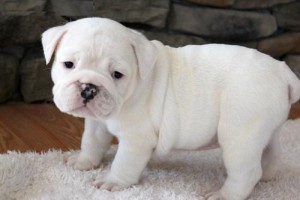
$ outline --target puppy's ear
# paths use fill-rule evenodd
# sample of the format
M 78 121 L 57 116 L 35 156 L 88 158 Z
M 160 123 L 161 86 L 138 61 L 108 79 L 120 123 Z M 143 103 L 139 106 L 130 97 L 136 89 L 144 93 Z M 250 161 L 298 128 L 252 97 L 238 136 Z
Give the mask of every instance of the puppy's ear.
M 42 34 L 42 42 L 45 59 L 47 64 L 49 63 L 57 47 L 63 36 L 66 32 L 66 30 L 65 26 L 59 26 L 57 27 L 51 28 L 46 31 Z
M 154 44 L 147 39 L 147 38 L 137 31 L 131 30 L 132 31 L 134 36 L 132 40 L 132 44 L 133 50 L 134 51 L 138 66 L 139 70 L 139 74 L 142 80 L 146 78 L 153 68 L 157 59 L 158 55 L 157 49 Z

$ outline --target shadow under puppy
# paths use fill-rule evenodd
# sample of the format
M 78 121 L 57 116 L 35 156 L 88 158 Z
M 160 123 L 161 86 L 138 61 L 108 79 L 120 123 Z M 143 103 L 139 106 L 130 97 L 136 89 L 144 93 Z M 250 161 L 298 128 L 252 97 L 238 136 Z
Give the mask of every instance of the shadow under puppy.
M 125 27 L 114 21 L 103 18 L 86 18 L 49 29 L 41 37 L 47 64 L 54 55 L 52 71 L 54 102 L 61 111 L 76 116 L 86 118 L 80 153 L 69 158 L 68 163 L 81 170 L 87 170 L 98 166 L 109 147 L 113 136 L 119 138 L 119 147 L 110 171 L 106 176 L 93 184 L 99 188 L 114 191 L 137 183 L 152 154 L 164 155 L 174 149 L 196 150 L 206 148 L 211 145 L 218 144 L 222 150 L 224 163 L 227 171 L 227 179 L 220 190 L 206 195 L 207 200 L 242 200 L 248 197 L 259 179 L 269 179 L 274 175 L 279 156 L 278 133 L 287 118 L 291 105 L 300 98 L 300 81 L 291 71 L 287 65 L 255 50 L 243 47 L 218 44 L 198 45 L 191 45 L 179 48 L 164 46 L 160 41 L 149 41 L 141 34 Z

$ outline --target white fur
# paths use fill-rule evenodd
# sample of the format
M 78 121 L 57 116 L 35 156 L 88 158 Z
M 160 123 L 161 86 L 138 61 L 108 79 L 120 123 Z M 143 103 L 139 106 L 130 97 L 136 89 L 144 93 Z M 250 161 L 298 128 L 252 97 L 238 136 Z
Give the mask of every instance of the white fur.
M 47 64 L 55 52 L 52 75 L 55 85 L 53 90 L 55 104 L 64 112 L 85 118 L 85 127 L 80 154 L 70 157 L 68 163 L 78 169 L 86 170 L 98 166 L 111 141 L 112 134 L 119 139 L 119 148 L 109 173 L 100 180 L 95 181 L 95 185 L 103 189 L 117 190 L 137 183 L 154 150 L 158 155 L 164 155 L 173 149 L 182 149 L 193 150 L 205 147 L 217 138 L 218 143 L 222 149 L 224 161 L 228 176 L 222 188 L 218 191 L 207 195 L 207 199 L 212 200 L 220 199 L 239 200 L 246 199 L 260 178 L 269 179 L 275 172 L 274 168 L 278 158 L 277 132 L 286 120 L 291 104 L 298 100 L 300 95 L 300 82 L 285 63 L 277 61 L 255 50 L 237 46 L 215 44 L 177 48 L 165 46 L 157 41 L 149 41 L 140 34 L 125 27 L 111 20 L 100 18 L 88 18 L 69 23 L 63 26 L 50 29 L 43 34 L 42 40 Z M 97 96 L 84 107 L 80 93 L 80 83 L 91 83 L 104 89 L 107 93 L 107 99 Z M 112 71 L 119 71 L 125 75 L 121 80 L 112 79 Z M 65 69 L 62 63 L 66 61 L 72 61 L 75 65 L 75 69 Z

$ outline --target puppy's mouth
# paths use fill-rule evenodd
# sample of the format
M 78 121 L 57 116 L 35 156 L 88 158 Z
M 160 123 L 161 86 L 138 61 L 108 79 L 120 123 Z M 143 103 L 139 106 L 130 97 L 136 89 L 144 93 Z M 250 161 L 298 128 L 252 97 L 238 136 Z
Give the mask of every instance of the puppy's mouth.
M 90 117 L 99 119 L 100 118 L 106 117 L 112 113 L 116 108 L 116 103 L 115 99 L 112 94 L 108 92 L 106 88 L 102 86 L 97 86 L 93 84 L 89 83 L 77 83 L 72 84 L 68 86 L 55 91 L 54 94 L 54 100 L 56 104 L 62 112 L 68 113 L 77 117 Z
M 100 87 L 96 89 L 92 89 L 91 94 L 94 97 L 86 98 L 83 101 L 84 108 L 85 107 L 87 108 L 97 116 L 106 116 L 110 114 L 114 109 L 116 106 L 116 104 L 113 97 L 112 96 L 104 87 Z

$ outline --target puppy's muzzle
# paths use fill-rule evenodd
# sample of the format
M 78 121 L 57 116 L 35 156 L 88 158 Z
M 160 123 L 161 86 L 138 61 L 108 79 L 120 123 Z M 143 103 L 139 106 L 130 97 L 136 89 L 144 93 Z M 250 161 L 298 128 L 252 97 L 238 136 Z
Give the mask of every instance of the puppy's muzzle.
M 85 105 L 96 96 L 99 90 L 98 87 L 92 84 L 88 83 L 84 83 L 82 84 L 81 85 L 81 97 L 84 99 L 83 102 Z

